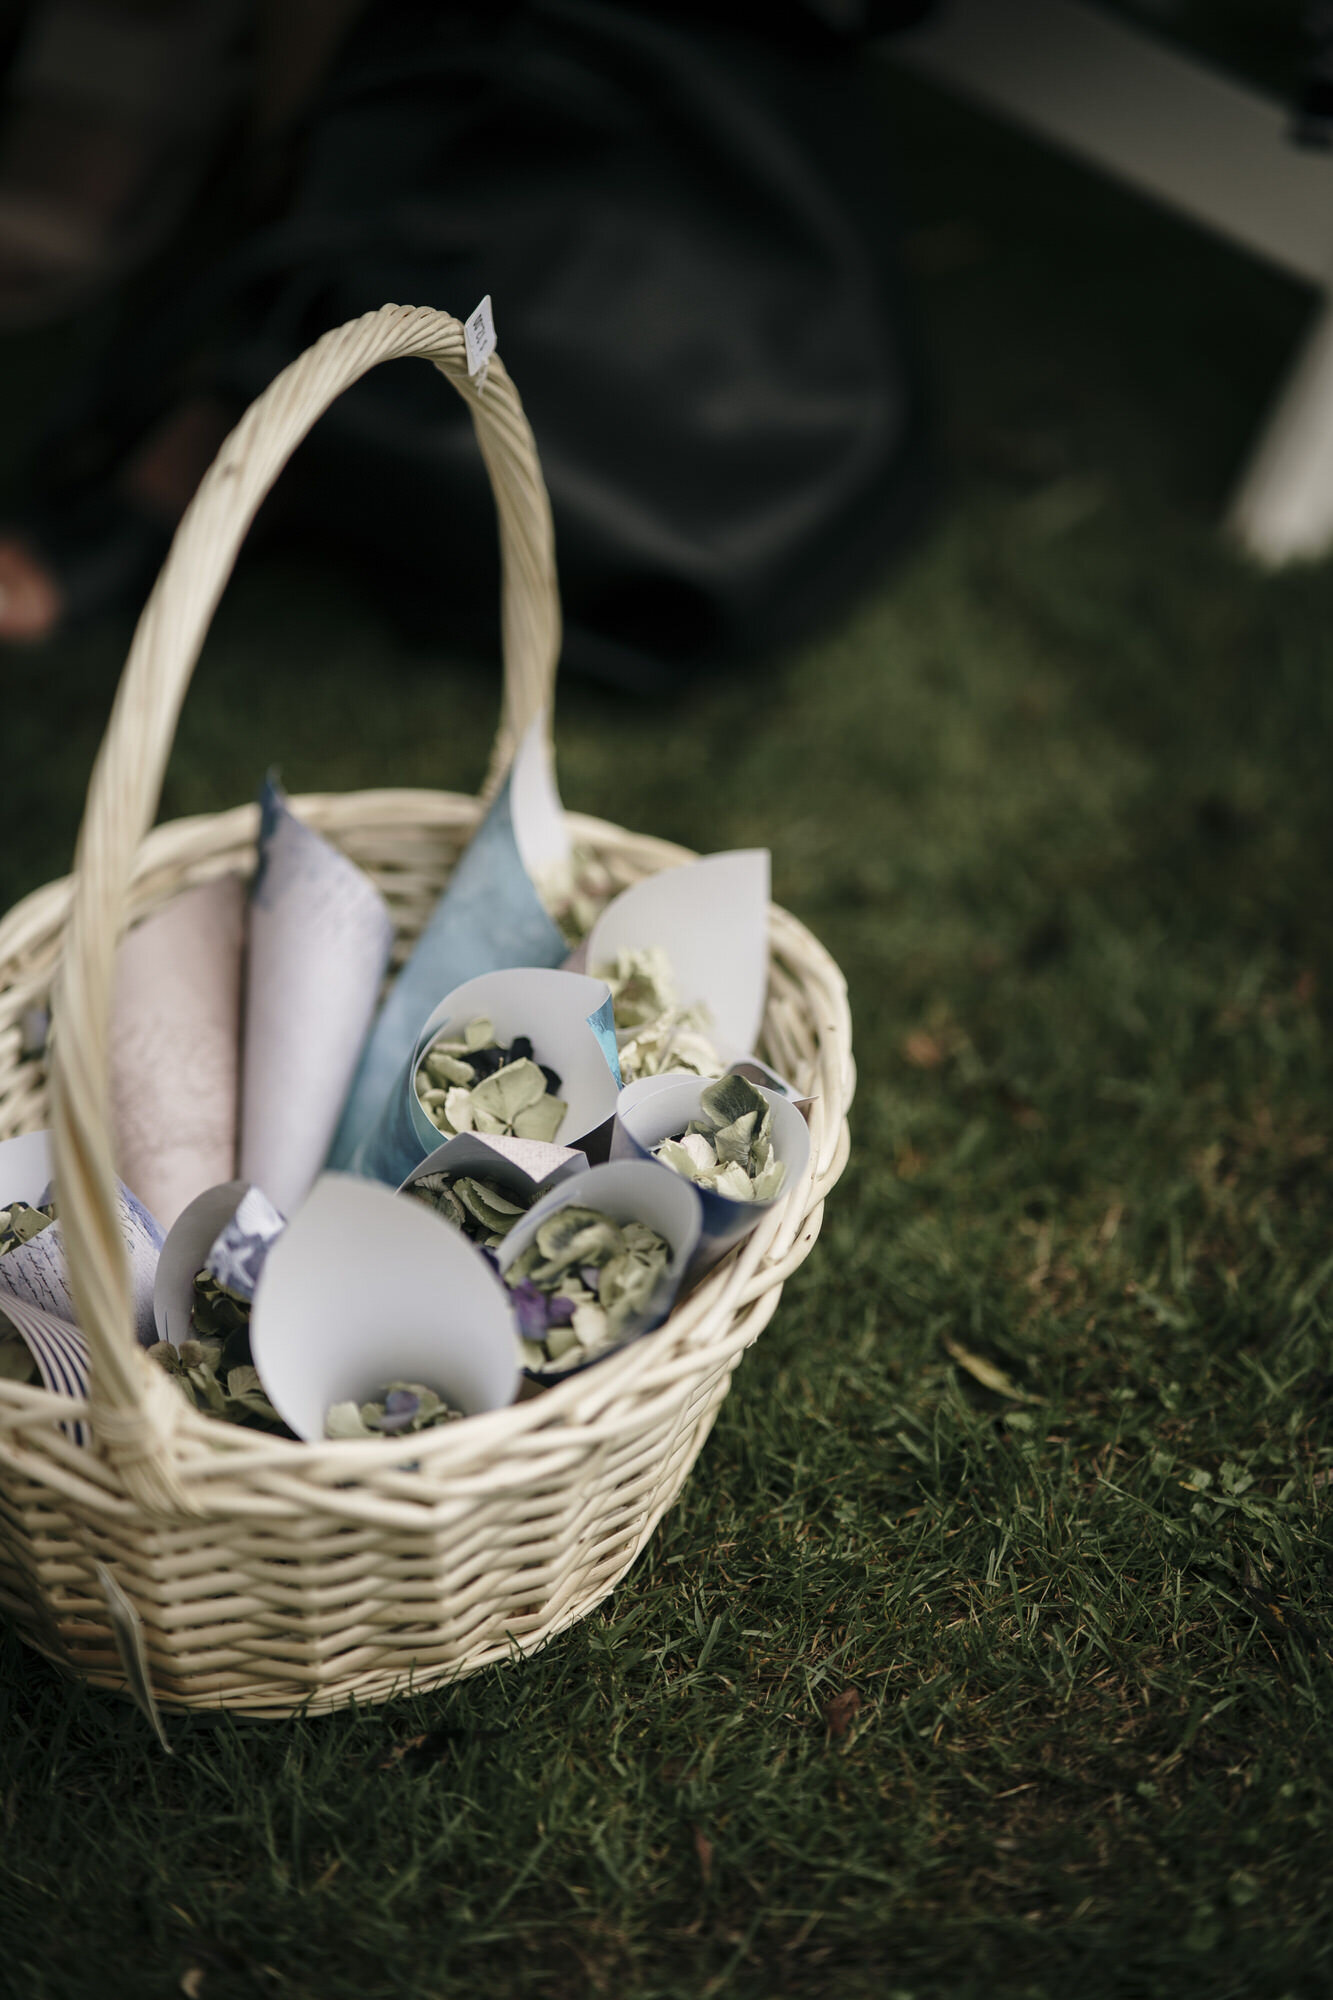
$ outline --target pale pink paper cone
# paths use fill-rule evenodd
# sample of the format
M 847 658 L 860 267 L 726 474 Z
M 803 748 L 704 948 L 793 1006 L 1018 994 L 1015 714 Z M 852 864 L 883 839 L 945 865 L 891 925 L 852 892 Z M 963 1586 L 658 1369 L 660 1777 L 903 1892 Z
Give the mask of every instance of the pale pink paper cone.
M 111 1030 L 112 1129 L 120 1177 L 167 1230 L 193 1197 L 235 1175 L 238 1108 L 245 886 L 237 876 L 227 876 L 184 892 L 129 933 L 118 950 Z

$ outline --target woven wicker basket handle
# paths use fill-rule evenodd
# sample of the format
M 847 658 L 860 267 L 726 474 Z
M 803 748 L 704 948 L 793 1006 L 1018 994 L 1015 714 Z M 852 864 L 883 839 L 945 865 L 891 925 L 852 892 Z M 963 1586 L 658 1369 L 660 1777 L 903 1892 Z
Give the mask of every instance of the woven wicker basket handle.
M 379 362 L 412 355 L 433 361 L 469 406 L 497 506 L 502 560 L 503 707 L 488 786 L 496 784 L 526 723 L 550 700 L 561 628 L 550 512 L 533 439 L 517 394 L 497 356 L 481 389 L 468 375 L 463 325 L 442 311 L 388 306 L 329 333 L 277 377 L 226 440 L 185 515 L 136 632 L 92 778 L 76 854 L 76 880 L 57 993 L 52 1058 L 52 1118 L 56 1175 L 73 1296 L 91 1350 L 92 1416 L 98 1446 L 118 1466 L 133 1498 L 159 1512 L 193 1508 L 171 1461 L 170 1438 L 184 1404 L 164 1375 L 146 1360 L 133 1335 L 128 1274 L 119 1226 L 108 1110 L 108 1036 L 113 970 L 136 853 L 153 820 L 180 709 L 211 618 L 255 514 L 292 452 L 335 398 Z

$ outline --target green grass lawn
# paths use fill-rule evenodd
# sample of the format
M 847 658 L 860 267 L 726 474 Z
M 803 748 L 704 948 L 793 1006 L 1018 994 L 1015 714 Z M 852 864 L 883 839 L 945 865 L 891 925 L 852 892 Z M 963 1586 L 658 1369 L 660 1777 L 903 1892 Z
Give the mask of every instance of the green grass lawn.
M 1306 301 L 1271 275 L 906 82 L 885 81 L 952 482 L 931 532 L 838 631 L 797 658 L 659 713 L 571 684 L 558 738 L 567 803 L 698 846 L 771 843 L 777 896 L 817 930 L 849 974 L 861 1077 L 851 1162 L 813 1254 L 739 1376 L 683 1498 L 614 1599 L 535 1660 L 376 1710 L 284 1725 L 172 1717 L 170 1761 L 129 1706 L 68 1684 L 6 1634 L 0 1659 L 0 1990 L 27 2000 L 399 1996 L 877 1996 L 1325 1995 L 1333 1981 L 1333 1538 L 1330 853 L 1333 572 L 1263 579 L 1229 556 L 1214 531 L 1228 481 L 1301 325 Z M 438 653 L 410 648 L 341 583 L 276 566 L 242 574 L 210 642 L 167 786 L 166 815 L 232 804 L 275 758 L 293 790 L 381 783 L 475 785 L 494 715 L 494 682 Z M 1 903 L 63 869 L 125 633 L 104 627 L 37 660 L 7 661 Z

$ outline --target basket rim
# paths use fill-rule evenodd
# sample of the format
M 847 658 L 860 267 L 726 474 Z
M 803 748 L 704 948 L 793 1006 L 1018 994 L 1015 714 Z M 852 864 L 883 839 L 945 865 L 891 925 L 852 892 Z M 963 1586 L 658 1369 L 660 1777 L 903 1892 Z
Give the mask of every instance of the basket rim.
M 460 1502 L 476 1487 L 523 1485 L 525 1440 L 546 1456 L 559 1433 L 590 1440 L 625 1396 L 640 1401 L 718 1363 L 721 1351 L 750 1346 L 775 1306 L 789 1268 L 803 1260 L 818 1233 L 825 1196 L 842 1172 L 848 1149 L 847 1113 L 856 1087 L 845 979 L 830 953 L 791 911 L 769 904 L 770 964 L 781 964 L 784 945 L 800 949 L 806 979 L 816 967 L 833 1017 L 821 1025 L 820 1040 L 841 1044 L 846 1054 L 836 1103 L 816 1099 L 817 1139 L 804 1180 L 676 1306 L 661 1326 L 532 1396 L 408 1440 L 304 1441 L 246 1431 L 182 1404 L 173 1437 L 175 1464 L 208 1516 L 209 1489 L 261 1470 L 294 1473 L 308 1493 L 310 1484 L 366 1493 L 374 1482 L 377 1519 L 387 1505 L 405 1527 L 439 1500 L 421 1489 L 443 1478 Z M 142 916 L 194 881 L 242 870 L 258 832 L 259 806 L 252 802 L 159 823 L 146 835 L 134 872 L 133 916 Z M 468 828 L 485 810 L 481 796 L 432 788 L 382 787 L 363 791 L 305 793 L 289 801 L 302 820 L 337 842 L 340 834 L 405 825 Z M 14 959 L 62 930 L 74 879 L 65 875 L 30 892 L 0 920 L 0 1008 L 12 987 Z M 697 858 L 689 847 L 588 814 L 565 812 L 571 836 L 604 853 L 627 852 L 646 874 Z M 29 1386 L 0 1381 L 0 1413 L 23 1423 L 86 1415 L 88 1405 Z M 67 1476 L 106 1506 L 120 1486 L 95 1449 L 72 1446 L 58 1453 Z M 397 1468 L 415 1488 L 389 1500 L 382 1487 Z M 235 1491 L 217 1497 L 219 1517 L 237 1513 Z M 773 1260 L 767 1255 L 776 1238 L 791 1233 L 795 1243 Z M 793 1233 L 785 1227 L 802 1199 L 805 1203 Z M 763 1307 L 760 1325 L 751 1328 L 755 1305 Z

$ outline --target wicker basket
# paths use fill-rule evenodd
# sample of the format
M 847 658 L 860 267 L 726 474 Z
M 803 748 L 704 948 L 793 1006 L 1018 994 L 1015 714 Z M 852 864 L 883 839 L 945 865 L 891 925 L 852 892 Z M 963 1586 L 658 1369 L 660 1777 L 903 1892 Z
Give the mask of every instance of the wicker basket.
M 710 1428 L 740 1354 L 760 1333 L 819 1230 L 824 1196 L 844 1165 L 853 1071 L 844 983 L 833 961 L 801 925 L 775 907 L 763 1052 L 813 1094 L 811 1172 L 657 1332 L 534 1400 L 397 1443 L 306 1445 L 230 1427 L 195 1413 L 134 1342 L 107 1117 L 107 1025 L 115 945 L 127 921 L 205 878 L 252 867 L 258 820 L 253 806 L 150 828 L 182 699 L 210 620 L 251 520 L 291 452 L 332 400 L 378 362 L 409 355 L 431 360 L 468 404 L 496 498 L 503 558 L 504 699 L 490 782 L 504 769 L 522 726 L 550 696 L 560 640 L 550 514 L 531 435 L 517 395 L 497 358 L 482 388 L 468 376 L 462 325 L 442 312 L 390 306 L 327 335 L 272 383 L 223 446 L 184 520 L 138 628 L 92 780 L 72 878 L 36 891 L 0 922 L 0 1138 L 51 1124 L 71 1280 L 93 1362 L 88 1406 L 0 1380 L 0 1601 L 30 1645 L 100 1686 L 126 1687 L 93 1564 L 105 1561 L 141 1615 L 156 1695 L 166 1705 L 288 1714 L 430 1686 L 538 1646 L 596 1606 L 624 1575 L 679 1490 Z M 297 799 L 298 812 L 364 867 L 392 905 L 403 949 L 417 934 L 483 807 L 480 799 L 418 790 Z M 571 827 L 624 883 L 690 856 L 674 846 L 571 815 Z M 42 1059 L 21 1056 L 21 1015 L 46 1000 L 58 965 L 50 1085 Z M 53 1420 L 87 1414 L 96 1442 L 80 1449 Z

